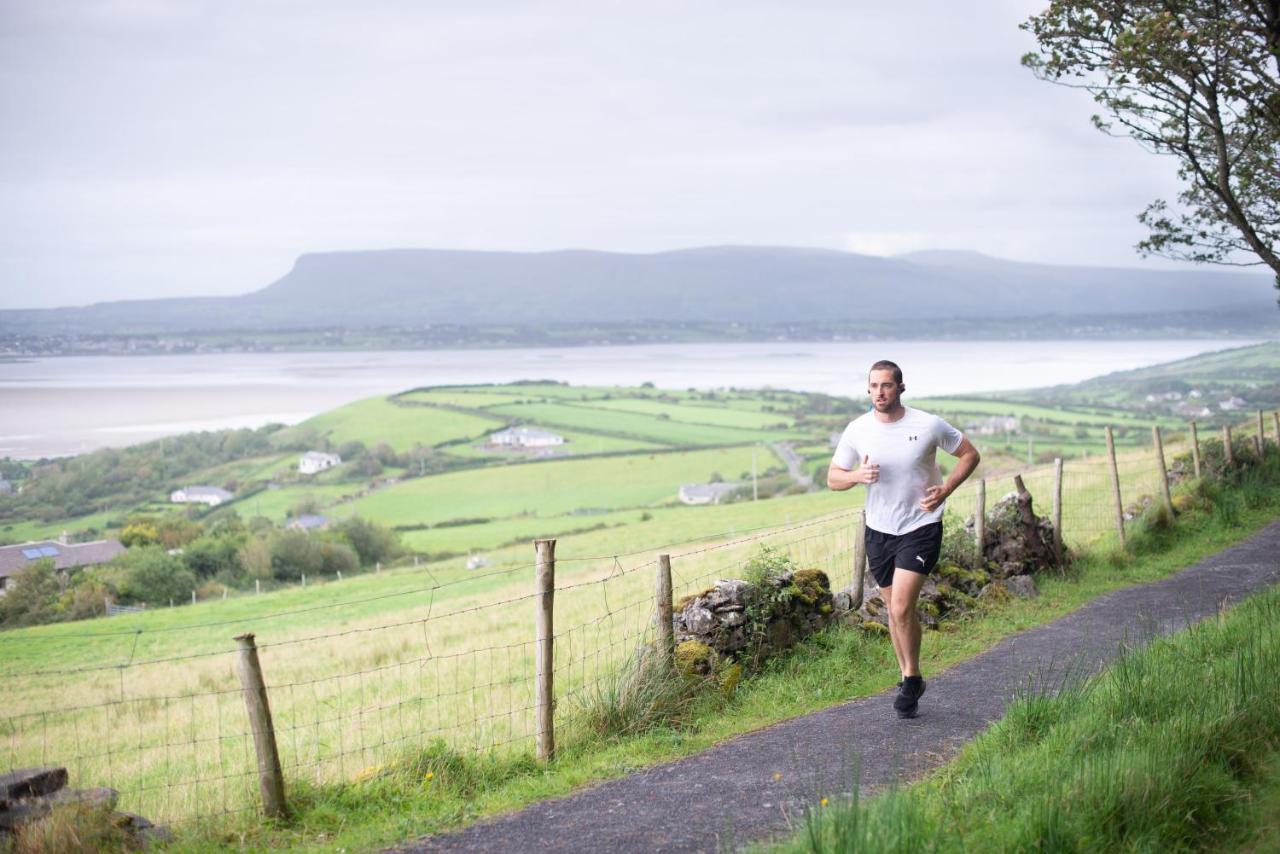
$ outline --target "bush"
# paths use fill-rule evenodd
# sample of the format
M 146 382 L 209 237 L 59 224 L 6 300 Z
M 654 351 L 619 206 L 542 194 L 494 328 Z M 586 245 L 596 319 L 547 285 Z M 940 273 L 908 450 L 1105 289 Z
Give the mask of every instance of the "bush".
M 331 530 L 349 543 L 358 556 L 360 564 L 368 566 L 387 561 L 400 554 L 402 550 L 397 536 L 393 531 L 357 516 L 351 516 L 332 526 Z
M 127 569 L 120 585 L 120 594 L 126 601 L 143 603 L 160 604 L 173 600 L 181 601 L 188 598 L 197 585 L 196 578 L 179 557 L 168 553 L 157 545 L 132 550 L 116 560 Z
M 322 571 L 327 574 L 335 574 L 339 572 L 353 573 L 359 569 L 360 563 L 356 553 L 351 547 L 342 542 L 326 541 L 321 544 Z
M 7 626 L 23 626 L 52 621 L 56 616 L 54 604 L 62 589 L 54 570 L 53 559 L 43 559 L 25 567 L 12 576 L 12 584 L 4 597 L 0 597 L 0 624 Z
M 303 531 L 287 530 L 275 533 L 269 540 L 271 574 L 274 578 L 282 580 L 297 580 L 304 574 L 317 575 L 323 571 L 324 561 L 320 541 Z
M 217 576 L 232 577 L 243 575 L 245 571 L 239 553 L 243 538 L 230 536 L 205 536 L 188 545 L 183 554 L 183 559 L 186 565 L 198 579 L 209 579 Z

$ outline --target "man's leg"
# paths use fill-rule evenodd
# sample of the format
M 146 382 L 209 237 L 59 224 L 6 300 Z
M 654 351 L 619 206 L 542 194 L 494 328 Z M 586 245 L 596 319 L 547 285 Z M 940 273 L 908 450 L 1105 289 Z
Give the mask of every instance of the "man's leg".
M 888 603 L 890 630 L 898 656 L 903 677 L 920 676 L 919 659 L 921 639 L 921 627 L 917 612 L 918 595 L 926 578 L 924 574 L 895 567 L 892 600 Z
M 905 672 L 905 658 L 900 634 L 895 627 L 895 622 L 892 617 L 893 599 L 894 586 L 878 587 L 886 606 L 888 628 L 892 646 L 899 666 L 900 673 Z

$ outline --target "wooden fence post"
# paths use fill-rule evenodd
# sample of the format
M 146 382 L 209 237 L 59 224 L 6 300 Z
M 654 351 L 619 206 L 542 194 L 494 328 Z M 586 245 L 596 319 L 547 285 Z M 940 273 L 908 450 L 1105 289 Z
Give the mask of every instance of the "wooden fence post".
M 1063 562 L 1062 508 L 1063 464 L 1062 458 L 1055 458 L 1054 465 L 1054 486 L 1052 500 L 1052 519 L 1054 535 L 1054 551 L 1060 566 Z
M 268 818 L 284 818 L 287 813 L 283 776 L 277 748 L 267 693 L 253 633 L 248 633 L 236 637 L 239 649 L 237 670 L 244 694 L 248 715 L 253 734 L 264 813 Z
M 854 527 L 853 554 L 853 575 L 852 582 L 853 592 L 851 598 L 851 610 L 858 610 L 863 604 L 863 589 L 865 581 L 865 572 L 867 564 L 866 547 L 866 518 L 865 509 L 858 511 Z
M 1174 513 L 1168 479 L 1168 473 L 1163 450 L 1161 431 L 1159 425 L 1153 425 L 1152 429 L 1158 473 L 1160 480 L 1161 494 L 1166 511 L 1172 517 Z
M 674 665 L 674 649 L 672 583 L 670 554 L 660 554 L 658 558 L 656 586 L 656 631 L 659 653 L 663 668 L 671 669 Z
M 976 484 L 975 529 L 975 552 L 978 566 L 981 567 L 985 562 L 985 506 L 986 500 L 985 478 L 980 478 Z
M 1223 426 L 1223 432 L 1224 457 L 1226 468 L 1229 469 L 1234 468 L 1234 454 L 1232 442 L 1232 435 L 1231 426 L 1229 424 Z
M 1121 547 L 1124 547 L 1126 542 L 1125 538 L 1124 519 L 1120 482 L 1118 472 L 1112 427 L 1106 424 L 1105 432 L 1113 489 L 1117 531 Z
M 1198 479 L 1201 477 L 1201 462 L 1198 441 L 1198 435 L 1196 422 L 1194 420 L 1190 422 L 1191 447 L 1194 477 Z
M 1280 447 L 1280 411 L 1272 411 L 1273 431 L 1276 437 L 1275 441 L 1278 447 Z
M 191 595 L 191 602 L 193 605 L 197 603 L 197 597 L 196 592 L 193 588 Z
M 552 539 L 535 540 L 537 609 L 536 628 L 536 750 L 538 761 L 550 761 L 554 756 L 554 641 L 553 612 L 555 581 L 555 550 L 556 540 Z
M 260 594 L 261 590 L 260 589 L 260 579 L 255 579 L 255 594 Z
M 1255 437 L 1255 445 L 1259 459 L 1263 457 L 1264 453 L 1265 439 L 1263 410 L 1257 410 L 1257 431 Z

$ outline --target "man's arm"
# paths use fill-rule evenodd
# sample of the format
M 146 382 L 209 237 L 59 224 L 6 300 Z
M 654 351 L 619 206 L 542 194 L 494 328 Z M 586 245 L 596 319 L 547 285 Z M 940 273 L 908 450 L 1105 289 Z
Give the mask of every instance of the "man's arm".
M 878 481 L 878 464 L 869 464 L 869 456 L 864 455 L 863 461 L 857 469 L 849 470 L 832 463 L 829 468 L 828 477 L 828 485 L 830 489 L 837 491 L 847 490 L 858 484 L 869 484 Z
M 960 445 L 953 454 L 958 461 L 943 485 L 929 487 L 918 505 L 925 511 L 935 510 L 970 476 L 980 462 L 980 454 L 967 438 L 963 438 Z

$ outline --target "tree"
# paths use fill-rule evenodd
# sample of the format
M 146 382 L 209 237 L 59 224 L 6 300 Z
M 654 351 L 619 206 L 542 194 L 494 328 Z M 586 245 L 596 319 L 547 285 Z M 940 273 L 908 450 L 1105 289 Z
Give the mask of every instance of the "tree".
M 116 559 L 128 568 L 119 586 L 122 597 L 131 601 L 159 605 L 171 600 L 184 601 L 197 585 L 196 578 L 177 556 L 167 554 L 162 547 L 153 546 L 133 549 Z
M 53 559 L 42 559 L 23 568 L 12 576 L 13 584 L 5 596 L 0 598 L 0 624 L 11 626 L 31 625 L 50 621 L 55 617 L 54 604 L 61 591 L 61 586 L 56 576 Z
M 353 547 L 361 563 L 366 566 L 371 566 L 381 561 L 388 560 L 400 553 L 400 545 L 395 532 L 357 516 L 351 516 L 333 525 L 333 532 L 342 537 Z
M 1164 200 L 1154 201 L 1138 218 L 1151 232 L 1137 247 L 1143 254 L 1217 264 L 1270 266 L 1280 289 L 1280 8 L 1279 0 L 1052 0 L 1048 8 L 1022 25 L 1036 36 L 1040 51 L 1027 54 L 1022 62 L 1044 80 L 1088 90 L 1110 117 L 1093 116 L 1095 124 L 1104 132 L 1129 135 L 1153 153 L 1176 156 L 1183 186 L 1177 212 Z M 1241 261 L 1241 253 L 1254 255 L 1257 261 Z

